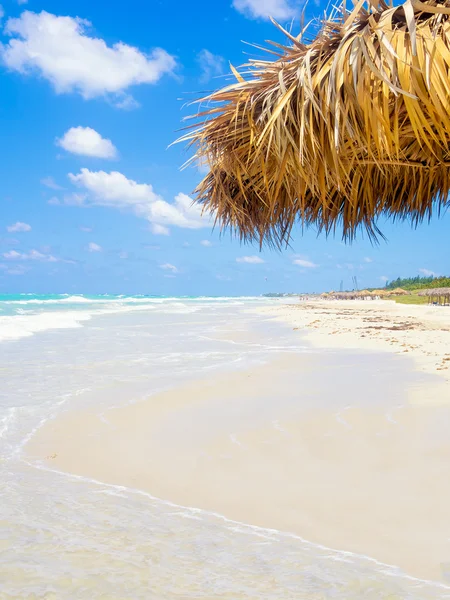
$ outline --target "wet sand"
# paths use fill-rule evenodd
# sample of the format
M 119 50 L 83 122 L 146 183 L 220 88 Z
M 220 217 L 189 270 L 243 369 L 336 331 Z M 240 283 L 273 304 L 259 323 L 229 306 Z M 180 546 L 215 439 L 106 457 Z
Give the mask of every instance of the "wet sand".
M 307 540 L 333 548 L 367 555 L 387 564 L 396 565 L 415 577 L 445 581 L 450 568 L 450 480 L 447 475 L 450 462 L 450 398 L 446 381 L 428 371 L 415 375 L 410 360 L 386 353 L 326 353 L 285 354 L 272 363 L 243 372 L 225 374 L 153 396 L 146 401 L 101 412 L 95 409 L 68 413 L 40 429 L 27 448 L 28 456 L 51 467 L 112 484 L 142 489 L 159 498 L 223 514 L 229 519 L 297 534 Z M 322 306 L 309 309 L 294 307 L 271 308 L 269 313 L 300 327 L 297 314 L 313 322 Z M 351 331 L 352 323 L 349 318 L 344 327 Z

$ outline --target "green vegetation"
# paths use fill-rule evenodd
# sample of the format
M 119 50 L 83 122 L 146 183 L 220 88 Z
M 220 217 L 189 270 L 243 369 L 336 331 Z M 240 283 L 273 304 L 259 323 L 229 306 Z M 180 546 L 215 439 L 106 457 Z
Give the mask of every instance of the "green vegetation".
M 418 304 L 423 305 L 428 304 L 429 300 L 427 296 L 420 296 L 416 294 L 412 294 L 407 296 L 397 296 L 386 298 L 390 300 L 393 300 L 397 303 L 402 304 Z
M 390 290 L 401 288 L 408 291 L 415 290 L 436 288 L 445 287 L 450 287 L 450 277 L 443 276 L 437 277 L 429 276 L 431 277 L 422 277 L 418 276 L 413 278 L 399 278 L 386 284 L 385 289 Z

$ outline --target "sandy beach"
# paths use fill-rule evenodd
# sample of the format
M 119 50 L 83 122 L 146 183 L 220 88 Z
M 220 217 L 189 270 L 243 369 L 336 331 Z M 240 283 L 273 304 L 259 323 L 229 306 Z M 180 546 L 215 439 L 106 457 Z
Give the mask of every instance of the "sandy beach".
M 304 332 L 307 338 L 315 347 L 330 348 L 362 349 L 407 354 L 413 358 L 417 369 L 424 372 L 443 375 L 443 382 L 450 383 L 450 312 L 446 307 L 436 306 L 402 304 L 384 300 L 366 301 L 334 301 L 324 301 L 304 302 L 262 310 Z
M 372 557 L 419 578 L 450 582 L 450 483 L 448 477 L 450 455 L 450 312 L 444 308 L 405 306 L 382 302 L 313 302 L 262 308 L 263 317 L 282 321 L 311 344 L 311 353 L 286 352 L 270 363 L 185 384 L 129 406 L 109 409 L 87 409 L 68 412 L 43 426 L 27 445 L 27 456 L 54 469 L 141 490 L 183 506 L 199 507 L 236 521 L 293 533 L 311 542 Z

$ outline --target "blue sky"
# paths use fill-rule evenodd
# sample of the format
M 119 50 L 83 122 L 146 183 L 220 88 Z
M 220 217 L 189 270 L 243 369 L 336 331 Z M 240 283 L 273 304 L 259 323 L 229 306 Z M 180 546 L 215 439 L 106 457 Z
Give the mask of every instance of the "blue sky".
M 375 247 L 362 235 L 351 245 L 342 244 L 338 233 L 334 239 L 295 229 L 291 248 L 278 252 L 247 245 L 211 229 L 211 223 L 190 206 L 190 194 L 202 176 L 196 168 L 179 169 L 188 157 L 182 146 L 167 147 L 177 138 L 182 119 L 196 108 L 185 106 L 194 98 L 227 82 L 228 61 L 240 66 L 253 51 L 240 40 L 262 44 L 267 39 L 281 40 L 281 35 L 266 18 L 269 12 L 284 24 L 301 12 L 294 0 L 198 0 L 194 3 L 130 0 L 125 8 L 116 1 L 3 0 L 0 55 L 2 87 L 0 113 L 3 142 L 0 147 L 1 190 L 0 237 L 0 292 L 131 293 L 213 295 L 258 294 L 273 291 L 319 291 L 352 286 L 353 275 L 363 287 L 382 285 L 384 279 L 432 273 L 448 273 L 450 215 L 436 218 L 413 231 L 407 223 L 379 224 L 389 240 Z M 307 12 L 317 16 L 324 6 L 312 3 Z

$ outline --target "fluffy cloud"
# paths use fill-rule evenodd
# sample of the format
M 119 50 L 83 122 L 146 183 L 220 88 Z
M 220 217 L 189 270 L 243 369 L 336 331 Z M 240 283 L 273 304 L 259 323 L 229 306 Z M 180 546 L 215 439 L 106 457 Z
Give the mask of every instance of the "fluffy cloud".
M 170 235 L 170 230 L 166 227 L 162 225 L 156 223 L 151 225 L 151 230 L 154 235 L 162 235 L 166 236 Z
M 41 184 L 42 184 L 51 189 L 56 190 L 62 190 L 63 188 L 55 182 L 53 178 L 50 176 L 44 177 L 46 178 L 41 179 Z
M 19 5 L 23 5 L 28 3 L 28 0 L 17 0 L 17 2 Z
M 295 10 L 289 3 L 287 0 L 233 0 L 233 7 L 243 14 L 253 19 L 262 18 L 267 19 L 271 17 L 278 20 L 289 19 L 295 15 Z
M 80 231 L 88 233 L 92 232 L 92 228 L 84 226 L 81 226 L 79 227 Z
M 311 269 L 316 268 L 320 265 L 318 265 L 308 260 L 304 259 L 295 259 L 294 261 L 293 259 L 293 264 L 300 266 L 304 268 L 308 268 Z
M 44 254 L 36 250 L 31 250 L 27 253 L 23 253 L 13 250 L 3 253 L 3 258 L 10 260 L 17 260 L 24 261 L 31 260 L 43 262 L 58 262 L 59 259 L 50 254 Z
M 202 74 L 200 80 L 203 82 L 207 82 L 213 77 L 219 76 L 223 74 L 224 70 L 224 58 L 218 55 L 215 55 L 208 50 L 204 48 L 197 56 L 197 61 L 201 69 Z
M 2 5 L 0 5 L 0 23 L 3 18 L 5 13 Z
M 253 255 L 254 256 L 249 256 L 237 257 L 236 262 L 240 263 L 257 264 L 261 264 L 265 262 L 263 259 L 257 256 Z
M 93 172 L 85 168 L 77 175 L 69 174 L 69 178 L 74 184 L 87 190 L 88 196 L 83 198 L 79 205 L 95 205 L 122 210 L 129 210 L 137 216 L 148 220 L 152 225 L 153 233 L 168 234 L 167 226 L 174 226 L 190 229 L 198 229 L 209 225 L 208 220 L 201 215 L 201 207 L 193 204 L 191 198 L 185 194 L 179 193 L 175 198 L 175 203 L 169 203 L 153 191 L 152 185 L 139 183 L 116 171 L 108 173 L 103 171 Z
M 420 268 L 419 271 L 421 274 L 427 277 L 437 277 L 438 275 L 438 274 L 428 269 L 424 268 Z
M 5 33 L 13 38 L 7 44 L 0 46 L 2 60 L 10 69 L 25 74 L 36 72 L 49 81 L 58 93 L 78 92 L 85 99 L 110 95 L 116 100 L 120 108 L 131 108 L 126 105 L 135 102 L 125 92 L 130 86 L 140 84 L 154 84 L 166 73 L 172 72 L 176 65 L 175 58 L 159 47 L 147 55 L 138 49 L 121 42 L 109 47 L 103 39 L 88 36 L 88 32 L 91 24 L 86 20 L 77 17 L 59 16 L 43 11 L 38 14 L 26 10 L 19 18 L 9 18 L 6 24 Z
M 81 155 L 100 158 L 113 159 L 117 157 L 118 153 L 116 148 L 111 140 L 103 138 L 97 131 L 89 127 L 78 126 L 70 128 L 61 139 L 56 139 L 56 144 L 71 153 Z
M 390 279 L 386 276 L 381 276 L 380 279 L 383 283 L 387 283 L 389 280 Z
M 24 232 L 28 232 L 32 229 L 30 225 L 26 223 L 22 222 L 16 222 L 16 223 L 7 227 L 7 231 L 11 233 Z
M 178 271 L 177 267 L 169 263 L 166 263 L 161 265 L 160 264 L 160 268 L 164 270 L 167 270 L 175 274 L 176 273 L 178 273 Z
M 87 250 L 90 252 L 100 252 L 102 251 L 102 247 L 99 245 L 93 242 L 90 242 L 87 247 Z
M 206 247 L 211 247 L 213 245 L 211 241 L 207 240 L 203 240 L 199 243 L 203 246 Z

